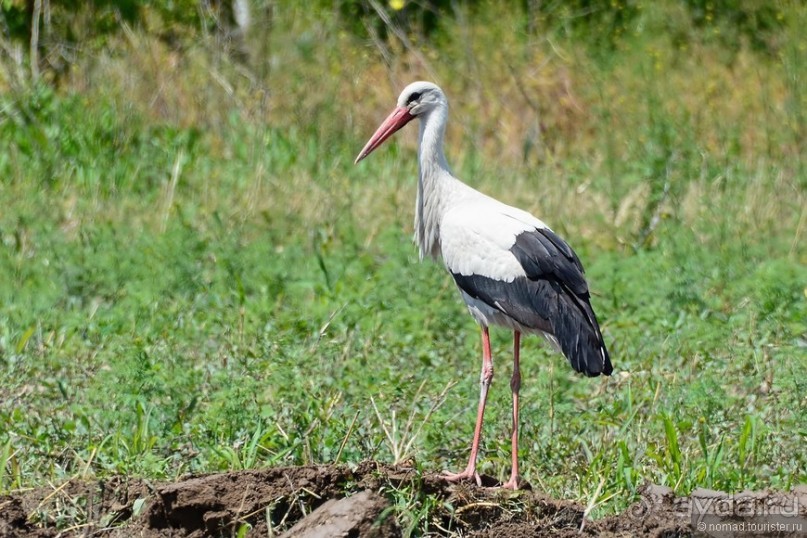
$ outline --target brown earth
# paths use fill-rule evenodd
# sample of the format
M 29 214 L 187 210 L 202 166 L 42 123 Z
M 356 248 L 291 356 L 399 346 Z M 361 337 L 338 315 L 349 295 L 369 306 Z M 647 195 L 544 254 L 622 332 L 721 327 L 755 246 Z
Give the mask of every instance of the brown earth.
M 465 484 L 449 484 L 436 475 L 421 475 L 412 468 L 365 462 L 353 468 L 345 465 L 289 467 L 196 476 L 168 484 L 121 478 L 92 482 L 73 480 L 56 487 L 22 491 L 0 497 L 0 537 L 134 536 L 153 537 L 251 536 L 316 537 L 398 537 L 405 534 L 412 517 L 429 501 L 432 505 L 428 527 L 430 536 L 505 537 L 582 536 L 645 536 L 670 537 L 699 535 L 691 516 L 694 506 L 710 514 L 701 518 L 705 522 L 739 524 L 754 516 L 754 521 L 785 522 L 793 527 L 768 527 L 776 532 L 717 533 L 713 536 L 807 536 L 807 488 L 802 486 L 789 493 L 759 492 L 727 496 L 719 492 L 699 490 L 690 497 L 675 497 L 669 489 L 657 486 L 643 487 L 641 499 L 621 514 L 592 521 L 585 517 L 585 507 L 573 502 L 555 500 L 530 489 L 513 492 Z M 411 501 L 415 497 L 421 505 L 392 508 L 390 503 Z M 485 477 L 486 485 L 493 485 L 492 479 Z

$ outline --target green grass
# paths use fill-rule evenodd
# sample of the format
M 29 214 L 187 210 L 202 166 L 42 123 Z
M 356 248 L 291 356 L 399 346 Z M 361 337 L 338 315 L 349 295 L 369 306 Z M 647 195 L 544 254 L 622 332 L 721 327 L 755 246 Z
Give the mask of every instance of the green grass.
M 141 102 L 123 106 L 119 85 L 81 93 L 36 87 L 9 93 L 0 103 L 0 322 L 0 492 L 79 477 L 125 474 L 169 480 L 186 473 L 278 465 L 414 457 L 425 472 L 460 468 L 467 456 L 478 389 L 479 335 L 440 265 L 419 262 L 410 238 L 416 171 L 410 133 L 355 168 L 351 159 L 396 97 L 394 90 L 374 88 L 371 104 L 308 95 L 293 107 L 279 97 L 280 119 L 268 122 L 248 104 L 229 102 L 219 116 L 188 124 L 156 116 Z M 556 146 L 524 155 L 501 154 L 496 137 L 480 138 L 474 120 L 490 132 L 497 100 L 462 99 L 463 80 L 449 87 L 455 126 L 448 150 L 458 175 L 492 194 L 536 212 L 569 240 L 583 259 L 616 371 L 610 380 L 580 379 L 536 337 L 524 340 L 521 451 L 523 478 L 554 496 L 595 504 L 599 515 L 626 507 L 646 480 L 687 492 L 694 489 L 788 488 L 805 480 L 807 268 L 805 234 L 804 89 L 785 80 L 805 67 L 794 60 L 744 55 L 756 70 L 781 76 L 726 100 L 704 101 L 681 85 L 731 87 L 731 72 L 706 60 L 707 76 L 689 80 L 698 67 L 681 58 L 661 67 L 670 84 L 661 84 L 652 68 L 676 51 L 648 36 L 620 51 L 610 67 L 569 59 L 590 75 L 575 98 L 586 103 L 583 113 L 562 106 L 547 118 Z M 509 472 L 509 334 L 496 331 L 493 342 L 497 369 L 483 439 L 480 471 L 506 479 Z M 394 493 L 413 533 L 428 525 L 429 499 L 416 491 Z M 315 66 L 331 62 L 344 38 L 330 36 L 335 48 L 300 64 L 286 82 L 310 87 Z M 354 67 L 327 76 L 358 97 L 363 88 L 350 86 Z M 341 122 L 355 113 L 366 115 L 358 127 Z M 660 47 L 657 56 L 643 54 L 649 45 Z M 519 123 L 505 114 L 503 130 Z

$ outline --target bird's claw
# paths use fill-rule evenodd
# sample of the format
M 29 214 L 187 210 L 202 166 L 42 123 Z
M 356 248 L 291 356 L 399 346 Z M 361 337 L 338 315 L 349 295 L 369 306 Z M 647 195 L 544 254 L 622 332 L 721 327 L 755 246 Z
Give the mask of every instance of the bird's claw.
M 475 470 L 467 469 L 463 471 L 458 473 L 454 473 L 447 471 L 443 471 L 442 476 L 444 479 L 450 482 L 458 482 L 464 480 L 473 478 L 478 486 L 482 487 L 482 481 L 480 475 Z

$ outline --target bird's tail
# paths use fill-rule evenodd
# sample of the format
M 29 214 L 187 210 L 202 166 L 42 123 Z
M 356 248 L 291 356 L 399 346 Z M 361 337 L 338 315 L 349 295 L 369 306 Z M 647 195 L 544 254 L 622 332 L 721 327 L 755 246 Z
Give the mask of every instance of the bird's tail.
M 588 376 L 611 375 L 613 368 L 596 317 L 587 297 L 581 297 L 568 290 L 558 294 L 558 314 L 551 319 L 552 332 L 561 350 L 575 370 Z

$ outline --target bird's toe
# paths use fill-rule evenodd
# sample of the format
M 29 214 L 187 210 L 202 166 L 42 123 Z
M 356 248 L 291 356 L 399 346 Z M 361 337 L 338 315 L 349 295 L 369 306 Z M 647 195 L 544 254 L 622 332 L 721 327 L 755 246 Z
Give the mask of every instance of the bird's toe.
M 449 471 L 443 471 L 442 476 L 446 481 L 451 482 L 457 482 L 470 479 L 474 479 L 478 486 L 482 486 L 482 481 L 480 476 L 476 470 L 472 469 L 466 469 L 463 471 L 458 473 L 454 473 Z

